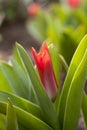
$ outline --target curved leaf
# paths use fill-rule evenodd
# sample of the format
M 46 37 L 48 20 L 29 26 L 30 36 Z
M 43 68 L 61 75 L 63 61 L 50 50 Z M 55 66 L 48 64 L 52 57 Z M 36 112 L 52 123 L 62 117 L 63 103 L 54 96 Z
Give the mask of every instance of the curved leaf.
M 81 61 L 81 62 L 76 70 L 76 71 L 73 77 L 69 90 L 67 97 L 66 104 L 64 119 L 63 130 L 69 130 L 67 129 L 72 130 L 77 130 L 78 121 L 81 107 L 83 92 L 84 84 L 86 80 L 87 70 L 87 49 L 86 51 Z
M 52 128 L 42 121 L 37 118 L 31 114 L 19 108 L 20 107 L 13 106 L 17 116 L 18 122 L 18 123 L 26 129 L 36 130 L 34 129 L 41 130 L 54 130 Z M 0 102 L 0 112 L 4 114 L 6 114 L 6 110 L 7 104 L 2 102 Z
M 82 111 L 85 123 L 86 127 L 87 130 L 87 96 L 84 92 L 83 94 L 82 107 Z
M 38 102 L 35 94 L 32 88 L 32 84 L 29 77 L 25 71 L 23 70 L 23 66 L 22 68 L 20 64 L 18 64 L 18 63 L 14 58 L 14 56 L 11 61 L 12 63 L 13 70 L 17 77 L 19 81 L 21 81 L 22 86 L 21 84 L 21 86 L 25 89 L 27 97 L 28 97 L 28 100 L 37 104 L 38 104 Z M 21 62 L 21 64 L 22 64 L 22 63 Z
M 54 44 L 50 44 L 48 47 L 50 52 L 52 62 L 53 68 L 56 78 L 58 85 L 59 87 L 60 85 L 60 66 L 58 53 L 58 49 Z
M 35 71 L 33 66 L 27 54 L 23 48 L 18 44 L 17 45 L 17 49 L 19 53 L 21 59 L 23 63 L 30 78 L 33 85 L 33 87 L 37 96 L 40 106 L 45 116 L 46 117 L 44 117 L 47 123 L 56 130 L 60 129 L 59 128 L 57 117 L 56 113 L 54 109 L 54 107 L 52 103 L 48 97 L 42 84 L 36 72 Z
M 27 95 L 27 91 L 25 90 L 26 88 L 25 89 L 22 83 L 22 80 L 21 82 L 19 78 L 14 71 L 13 67 L 9 65 L 6 63 L 1 63 L 1 66 L 0 66 L 2 70 L 2 71 L 6 78 L 11 88 L 14 92 L 16 94 L 27 99 L 28 98 Z
M 13 92 L 13 90 L 11 89 L 9 84 L 3 73 L 1 69 L 1 66 L 0 69 L 0 90 L 3 91 L 9 92 Z
M 82 59 L 84 54 L 87 47 L 87 34 L 81 41 L 73 57 L 70 65 L 68 71 L 65 81 L 63 87 L 62 92 L 60 98 L 58 109 L 57 109 L 59 121 L 60 122 L 60 126 L 63 127 L 64 114 L 65 110 L 66 103 L 68 91 L 69 91 L 70 85 L 75 72 Z
M 29 102 L 29 101 L 15 95 L 8 93 L 0 91 L 0 101 L 7 103 L 7 99 L 10 98 L 12 102 L 12 104 L 26 111 L 39 118 L 42 120 L 44 119 L 43 116 L 42 112 L 39 106 L 34 104 L 31 102 Z
M 18 125 L 17 121 L 16 114 L 12 105 L 10 99 L 8 99 L 7 109 L 6 116 L 7 117 L 6 120 L 6 130 L 12 130 L 10 129 L 14 130 L 18 130 Z

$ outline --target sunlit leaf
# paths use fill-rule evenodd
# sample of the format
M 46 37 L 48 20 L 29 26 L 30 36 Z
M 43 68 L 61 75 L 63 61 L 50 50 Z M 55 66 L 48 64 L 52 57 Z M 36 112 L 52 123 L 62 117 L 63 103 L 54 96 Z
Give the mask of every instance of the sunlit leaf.
M 9 84 L 3 73 L 1 69 L 1 66 L 0 68 L 0 90 L 9 92 L 13 92 L 13 90 L 11 89 Z
M 58 115 L 61 127 L 63 127 L 64 116 L 66 103 L 67 97 L 71 82 L 72 82 L 72 79 L 76 70 L 80 63 L 82 59 L 84 54 L 87 47 L 87 34 L 82 40 L 79 45 L 73 57 L 70 65 L 68 71 L 65 81 L 63 87 L 60 100 L 59 105 L 57 111 L 58 109 Z
M 66 129 L 73 130 L 77 130 L 78 121 L 80 113 L 82 99 L 83 93 L 84 88 L 83 90 L 85 84 L 87 73 L 87 49 L 78 67 L 77 68 L 75 73 L 72 79 L 71 83 L 67 97 L 65 111 L 64 119 L 63 130 L 68 130 Z
M 58 53 L 58 48 L 53 44 L 51 44 L 48 46 L 49 48 L 50 53 L 53 66 L 53 68 L 56 78 L 58 84 L 60 87 L 60 65 Z

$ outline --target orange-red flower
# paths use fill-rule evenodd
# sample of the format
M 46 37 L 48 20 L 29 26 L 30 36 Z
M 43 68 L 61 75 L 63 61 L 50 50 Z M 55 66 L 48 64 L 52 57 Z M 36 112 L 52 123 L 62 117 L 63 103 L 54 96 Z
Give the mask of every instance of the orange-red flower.
M 34 3 L 30 5 L 27 10 L 28 10 L 28 14 L 32 16 L 36 16 L 40 9 L 41 8 L 39 3 Z
M 81 1 L 82 0 L 68 0 L 68 2 L 70 6 L 70 7 L 75 8 L 79 6 Z
M 45 87 L 45 89 L 49 97 L 52 99 L 55 97 L 57 91 L 58 85 L 56 81 L 55 75 L 53 70 L 52 63 L 49 51 L 47 46 L 46 43 L 43 43 L 41 49 L 39 53 L 36 52 L 34 48 L 32 48 L 32 51 L 36 65 L 38 69 L 40 77 L 44 87 Z

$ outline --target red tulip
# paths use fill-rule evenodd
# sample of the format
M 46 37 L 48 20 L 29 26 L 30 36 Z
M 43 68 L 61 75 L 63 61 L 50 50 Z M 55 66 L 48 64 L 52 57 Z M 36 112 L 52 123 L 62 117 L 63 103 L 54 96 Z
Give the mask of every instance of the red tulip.
M 40 4 L 38 3 L 35 3 L 31 4 L 28 8 L 28 14 L 32 16 L 36 16 L 40 9 Z
M 47 46 L 46 43 L 43 43 L 43 44 L 39 53 L 37 55 L 37 53 L 33 47 L 32 49 L 32 53 L 34 57 L 35 62 L 38 69 L 41 80 L 46 91 L 49 97 L 52 99 L 55 97 L 57 91 L 58 85 L 56 81 L 55 75 L 53 70 L 52 63 L 49 51 Z
M 68 0 L 69 5 L 73 8 L 75 8 L 79 6 L 81 1 L 82 0 Z

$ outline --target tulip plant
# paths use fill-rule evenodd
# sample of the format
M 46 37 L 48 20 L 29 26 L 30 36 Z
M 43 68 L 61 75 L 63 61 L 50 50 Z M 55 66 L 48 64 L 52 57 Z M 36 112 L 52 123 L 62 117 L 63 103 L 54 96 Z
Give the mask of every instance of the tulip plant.
M 68 66 L 64 60 L 64 59 L 59 53 L 55 45 L 53 44 L 48 45 L 47 43 L 43 43 L 39 53 L 36 52 L 34 48 L 32 48 L 32 53 L 34 60 L 34 65 L 32 62 L 29 56 L 22 46 L 17 43 L 16 42 L 16 47 L 14 48 L 14 52 L 12 57 L 10 63 L 2 62 L 0 64 L 0 129 L 3 130 L 77 130 L 80 112 L 82 112 L 82 115 L 84 119 L 85 128 L 87 128 L 87 96 L 84 90 L 84 85 L 86 80 L 87 74 L 87 34 L 81 41 L 76 50 L 74 54 L 69 67 Z M 63 86 L 61 86 L 60 79 L 60 67 L 61 61 L 64 65 L 67 73 Z
M 72 57 L 78 45 L 78 44 L 82 38 L 87 32 L 87 16 L 86 18 L 87 11 L 87 7 L 84 7 L 87 5 L 87 1 L 85 0 L 84 1 L 78 0 L 62 0 L 65 1 L 60 3 L 61 4 L 53 4 L 48 6 L 47 11 L 43 9 L 39 8 L 38 13 L 37 12 L 36 16 L 32 17 L 32 19 L 27 22 L 27 28 L 30 34 L 35 38 L 42 43 L 43 40 L 46 39 L 50 39 L 50 41 L 56 43 L 59 49 L 59 52 L 63 55 L 69 66 Z M 67 50 L 67 48 L 69 52 L 69 56 Z M 66 45 L 65 42 L 65 40 L 66 41 Z M 66 40 L 67 39 L 67 42 Z

